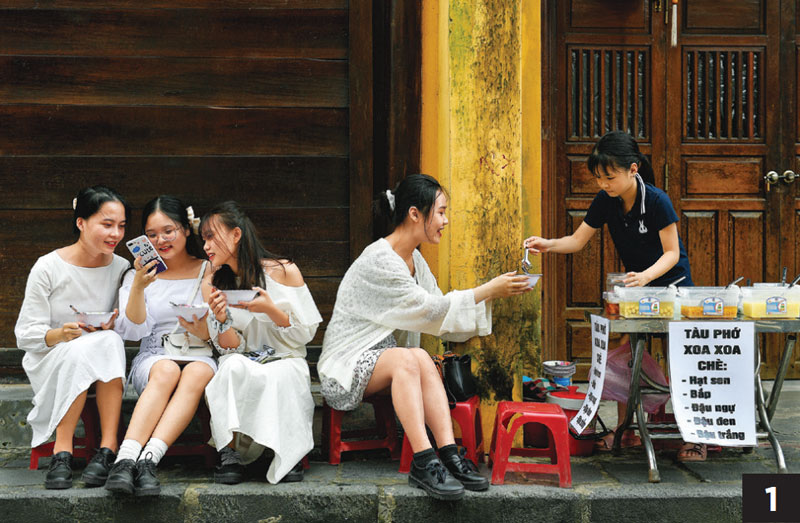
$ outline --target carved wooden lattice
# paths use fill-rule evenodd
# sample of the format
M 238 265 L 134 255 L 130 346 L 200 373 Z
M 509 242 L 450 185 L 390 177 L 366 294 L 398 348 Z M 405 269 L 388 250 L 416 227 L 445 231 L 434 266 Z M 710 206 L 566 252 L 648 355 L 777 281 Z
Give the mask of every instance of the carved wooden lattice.
M 763 142 L 763 119 L 764 100 L 763 71 L 764 63 L 762 50 L 757 48 L 732 49 L 690 48 L 684 52 L 684 138 L 691 141 L 728 140 Z
M 569 139 L 574 141 L 585 140 L 595 140 L 610 130 L 625 130 L 641 141 L 649 139 L 650 89 L 650 57 L 647 49 L 626 47 L 602 48 L 581 46 L 569 48 L 568 92 L 567 99 Z

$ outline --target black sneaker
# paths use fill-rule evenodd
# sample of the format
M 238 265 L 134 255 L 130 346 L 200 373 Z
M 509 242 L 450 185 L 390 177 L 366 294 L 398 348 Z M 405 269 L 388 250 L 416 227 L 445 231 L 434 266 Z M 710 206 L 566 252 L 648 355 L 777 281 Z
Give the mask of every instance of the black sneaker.
M 299 482 L 303 480 L 304 476 L 304 469 L 302 460 L 296 464 L 280 481 L 285 483 L 292 482 Z
M 423 466 L 419 466 L 412 460 L 409 476 L 409 485 L 415 487 L 424 489 L 430 495 L 436 499 L 443 500 L 459 500 L 463 498 L 464 494 L 464 486 L 450 474 L 448 470 L 439 459 L 434 457 Z
M 111 449 L 103 447 L 97 452 L 84 470 L 82 476 L 82 480 L 87 487 L 96 487 L 103 486 L 106 482 L 110 470 L 117 456 Z
M 466 449 L 461 448 L 458 453 L 453 454 L 442 461 L 448 470 L 467 490 L 474 491 L 483 491 L 489 489 L 489 480 L 479 473 L 476 465 L 470 460 L 465 457 Z
M 230 484 L 239 484 L 243 479 L 244 467 L 241 463 L 241 459 L 239 453 L 235 450 L 229 447 L 225 447 L 220 452 L 220 465 L 215 469 L 214 478 L 215 483 Z
M 105 484 L 105 489 L 115 492 L 129 494 L 134 494 L 134 476 L 135 462 L 131 459 L 123 459 L 113 464 Z
M 134 479 L 135 495 L 138 496 L 159 495 L 160 491 L 160 483 L 155 475 L 156 465 L 151 459 L 144 458 L 136 462 Z
M 52 456 L 52 457 L 46 477 L 45 484 L 45 489 L 64 489 L 71 488 L 73 480 L 72 467 L 72 454 L 67 451 L 62 451 Z

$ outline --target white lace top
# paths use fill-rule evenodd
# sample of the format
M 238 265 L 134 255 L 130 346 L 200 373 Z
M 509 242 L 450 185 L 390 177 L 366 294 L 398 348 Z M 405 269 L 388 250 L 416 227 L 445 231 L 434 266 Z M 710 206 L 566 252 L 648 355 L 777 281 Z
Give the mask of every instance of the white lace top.
M 425 260 L 417 249 L 413 252 L 414 278 L 404 261 L 385 239 L 380 239 L 367 247 L 348 270 L 339 287 L 332 316 L 324 337 L 322 354 L 318 363 L 318 371 L 321 379 L 334 379 L 349 392 L 356 362 L 363 352 L 393 333 L 401 346 L 420 346 L 420 332 L 438 336 L 451 341 L 464 341 L 477 335 L 491 334 L 491 305 L 483 301 L 476 305 L 473 290 L 455 290 L 443 295 Z

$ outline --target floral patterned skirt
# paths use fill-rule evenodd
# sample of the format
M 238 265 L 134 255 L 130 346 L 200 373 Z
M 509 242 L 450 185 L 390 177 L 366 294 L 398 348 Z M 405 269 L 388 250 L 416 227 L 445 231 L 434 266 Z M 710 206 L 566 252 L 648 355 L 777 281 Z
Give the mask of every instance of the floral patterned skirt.
M 392 334 L 363 352 L 356 363 L 352 383 L 349 391 L 345 390 L 337 381 L 330 379 L 323 379 L 321 383 L 321 392 L 329 406 L 337 410 L 346 411 L 354 410 L 361 402 L 366 388 L 371 377 L 378 359 L 385 350 L 397 346 L 397 341 Z

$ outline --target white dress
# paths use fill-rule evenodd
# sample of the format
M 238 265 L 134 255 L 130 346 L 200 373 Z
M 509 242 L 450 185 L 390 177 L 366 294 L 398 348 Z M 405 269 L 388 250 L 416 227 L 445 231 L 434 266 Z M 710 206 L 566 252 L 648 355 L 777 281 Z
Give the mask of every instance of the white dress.
M 135 341 L 141 340 L 140 349 L 132 364 L 129 377 L 138 393 L 141 394 L 147 384 L 152 366 L 161 359 L 169 359 L 180 362 L 201 361 L 209 365 L 215 372 L 218 366 L 212 357 L 175 357 L 166 355 L 161 340 L 162 335 L 173 331 L 177 322 L 177 315 L 170 305 L 170 301 L 184 304 L 195 286 L 196 278 L 173 280 L 157 279 L 144 289 L 146 320 L 140 324 L 133 323 L 125 314 L 135 273 L 131 270 L 125 277 L 119 292 L 120 315 L 114 327 L 124 339 Z M 198 290 L 191 304 L 198 305 L 203 303 L 202 293 Z M 180 326 L 176 332 L 186 332 Z
M 26 351 L 22 364 L 34 391 L 33 406 L 27 419 L 33 431 L 32 446 L 36 447 L 47 441 L 75 399 L 93 383 L 98 381 L 105 382 L 125 376 L 125 354 L 123 341 L 115 331 L 107 330 L 85 333 L 70 341 L 47 347 L 45 337 L 47 331 L 76 320 L 70 305 L 81 311 L 92 312 L 107 312 L 115 309 L 120 278 L 129 265 L 128 261 L 116 255 L 108 266 L 93 268 L 79 267 L 66 262 L 54 251 L 39 258 L 32 268 L 27 281 L 25 296 L 15 328 L 18 347 Z
M 443 295 L 424 258 L 417 249 L 412 252 L 415 274 L 413 278 L 405 261 L 393 249 L 387 240 L 382 238 L 369 245 L 348 269 L 339 287 L 332 316 L 325 333 L 318 371 L 323 384 L 328 380 L 336 381 L 344 390 L 349 391 L 353 383 L 357 361 L 364 352 L 393 334 L 399 346 L 418 347 L 420 343 L 420 331 L 452 341 L 465 341 L 471 337 L 491 334 L 491 305 L 483 301 L 476 304 L 473 290 L 455 290 Z
M 236 450 L 241 453 L 243 464 L 256 460 L 266 447 L 272 449 L 275 455 L 266 475 L 267 480 L 275 485 L 314 447 L 312 425 L 315 405 L 311 394 L 309 369 L 306 360 L 306 344 L 313 338 L 322 319 L 307 286 L 293 287 L 280 284 L 265 274 L 267 292 L 277 307 L 289 315 L 290 323 L 288 327 L 277 326 L 268 315 L 229 307 L 233 327 L 240 336 L 239 350 L 250 352 L 272 349 L 282 359 L 264 364 L 257 363 L 238 353 L 221 356 L 217 374 L 206 387 L 205 395 L 211 416 L 211 430 L 215 446 L 219 451 L 232 441 L 236 432 L 240 434 L 234 443 Z M 212 321 L 208 321 L 211 337 L 216 343 L 218 336 Z

